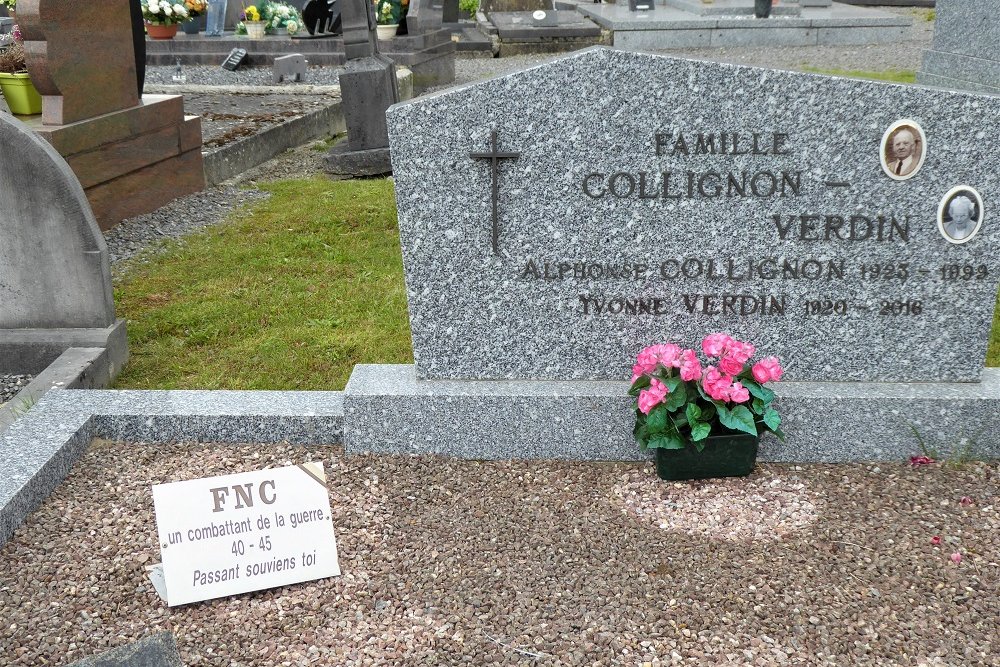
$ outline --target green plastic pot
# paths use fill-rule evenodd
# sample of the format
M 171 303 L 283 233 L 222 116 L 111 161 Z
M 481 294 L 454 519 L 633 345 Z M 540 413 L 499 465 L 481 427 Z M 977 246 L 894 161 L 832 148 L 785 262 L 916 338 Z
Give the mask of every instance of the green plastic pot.
M 759 442 L 759 437 L 741 433 L 711 436 L 702 441 L 706 447 L 700 452 L 691 444 L 683 449 L 667 449 L 659 448 L 655 450 L 656 471 L 660 479 L 675 481 L 679 480 L 706 479 L 750 475 L 755 465 Z
M 33 115 L 42 113 L 42 99 L 32 83 L 29 74 L 25 73 L 10 74 L 6 73 L 0 73 L 0 88 L 11 112 L 17 115 Z

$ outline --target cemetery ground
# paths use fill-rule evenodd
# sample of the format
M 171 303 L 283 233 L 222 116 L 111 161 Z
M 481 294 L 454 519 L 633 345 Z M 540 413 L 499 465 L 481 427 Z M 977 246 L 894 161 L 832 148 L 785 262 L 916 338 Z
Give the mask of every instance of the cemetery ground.
M 65 664 L 165 629 L 173 633 L 187 665 L 667 665 L 672 664 L 993 665 L 999 658 L 995 626 L 1000 615 L 1000 468 L 994 463 L 958 459 L 913 467 L 906 462 L 824 465 L 760 464 L 750 478 L 687 483 L 660 483 L 649 464 L 536 461 L 466 461 L 434 456 L 344 456 L 340 447 L 187 444 L 166 445 L 96 440 L 62 483 L 0 552 L 0 664 Z M 118 388 L 341 389 L 355 362 L 407 363 L 411 351 L 391 180 L 330 181 L 319 175 L 325 142 L 292 151 L 230 183 L 175 202 L 109 232 L 118 313 L 128 319 L 131 357 Z M 168 609 L 152 589 L 144 568 L 159 559 L 150 484 L 308 462 L 325 463 L 343 576 Z M 906 50 L 733 49 L 721 54 L 693 50 L 683 55 L 895 77 L 917 67 L 919 51 Z M 466 81 L 539 58 L 466 62 Z M 1000 328 L 995 320 L 986 363 L 1000 366 Z

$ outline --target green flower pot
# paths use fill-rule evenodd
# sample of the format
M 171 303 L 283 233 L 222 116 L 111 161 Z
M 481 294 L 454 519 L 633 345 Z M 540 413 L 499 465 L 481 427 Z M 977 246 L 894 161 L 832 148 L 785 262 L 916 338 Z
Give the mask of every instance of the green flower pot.
M 657 448 L 655 452 L 656 470 L 659 478 L 665 480 L 675 480 L 706 479 L 749 475 L 754 468 L 759 444 L 759 437 L 746 434 L 725 434 L 707 437 L 703 442 L 706 447 L 700 453 L 691 444 L 683 449 L 669 449 Z
M 9 74 L 0 72 L 0 88 L 11 112 L 18 115 L 33 115 L 42 113 L 42 99 L 32 83 L 29 74 L 25 73 Z

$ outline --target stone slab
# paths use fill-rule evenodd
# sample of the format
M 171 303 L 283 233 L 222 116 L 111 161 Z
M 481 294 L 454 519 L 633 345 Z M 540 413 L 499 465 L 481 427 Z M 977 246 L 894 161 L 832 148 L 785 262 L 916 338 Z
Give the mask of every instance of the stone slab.
M 699 30 L 672 30 L 668 32 L 655 30 L 627 30 L 616 31 L 613 36 L 613 43 L 615 47 L 629 50 L 651 50 L 669 48 L 706 48 L 712 45 L 713 30 L 709 29 Z
M 159 162 L 180 153 L 180 125 L 173 125 L 145 134 L 139 135 L 120 141 L 106 144 L 87 152 L 68 156 L 67 161 L 85 189 Z M 200 135 L 198 145 L 200 149 Z
M 213 391 L 172 391 L 52 390 L 0 435 L 0 521 L 0 548 L 8 541 L 15 531 L 58 485 L 94 438 L 155 443 L 194 442 L 329 445 L 342 443 L 343 405 L 341 392 Z
M 144 95 L 140 104 L 135 107 L 84 121 L 60 126 L 44 126 L 40 117 L 33 117 L 25 123 L 54 147 L 61 155 L 71 155 L 92 150 L 104 144 L 122 141 L 134 136 L 149 133 L 175 124 L 183 115 L 183 97 L 178 95 Z
M 412 365 L 357 365 L 344 392 L 344 445 L 347 454 L 436 454 L 479 459 L 529 458 L 587 460 L 643 460 L 649 456 L 639 450 L 632 438 L 634 418 L 627 382 L 574 381 L 497 381 L 419 380 Z M 976 457 L 1000 458 L 1000 369 L 987 369 L 981 383 L 819 383 L 783 382 L 773 385 L 787 438 L 786 444 L 769 435 L 763 440 L 759 457 L 763 461 L 794 462 L 898 461 L 920 452 L 911 424 L 924 440 L 947 455 L 966 437 L 974 440 Z
M 836 46 L 882 44 L 904 40 L 907 32 L 906 27 L 879 27 L 859 26 L 848 29 L 842 28 L 817 28 L 817 44 L 821 46 Z
M 921 68 L 917 74 L 918 83 L 940 85 L 947 80 L 947 87 L 957 90 L 966 90 L 995 93 L 1000 89 L 1000 60 L 933 50 L 924 50 Z
M 65 161 L 54 149 L 18 120 L 0 114 L 0 212 L 3 225 L 0 246 L 0 331 L 24 329 L 106 328 L 115 322 L 107 248 L 79 182 Z
M 702 16 L 686 12 L 670 7 L 657 6 L 653 11 L 641 12 L 631 12 L 625 4 L 578 4 L 576 10 L 604 27 L 615 31 L 649 30 L 664 31 L 706 29 L 724 29 L 827 28 L 906 27 L 912 25 L 912 19 L 887 12 L 868 8 L 850 7 L 835 3 L 829 8 L 803 8 L 800 17 L 778 17 L 762 20 L 751 17 L 722 17 Z M 759 33 L 761 40 L 754 45 L 767 46 L 766 33 Z M 669 44 L 669 35 L 664 35 L 664 45 Z M 879 36 L 875 33 L 871 33 L 874 38 Z
M 351 150 L 347 141 L 342 141 L 331 148 L 324 160 L 324 168 L 327 173 L 344 177 L 365 177 L 392 174 L 391 156 L 388 148 L 378 148 L 363 150 Z
M 12 329 L 0 330 L 0 373 L 14 373 L 39 374 L 69 348 L 105 348 L 109 351 L 112 375 L 117 376 L 128 357 L 125 320 L 119 319 L 105 328 L 38 329 Z
M 977 381 L 981 375 L 997 292 L 1000 227 L 986 223 L 970 242 L 953 245 L 938 231 L 937 210 L 945 195 L 959 183 L 977 188 L 990 211 L 1000 197 L 1000 150 L 984 139 L 1000 129 L 1000 99 L 922 88 L 593 48 L 517 73 L 398 105 L 388 110 L 400 231 L 416 365 L 421 379 L 614 379 L 627 377 L 637 351 L 664 338 L 691 347 L 712 331 L 727 331 L 784 360 L 789 381 Z M 882 170 L 880 145 L 887 128 L 904 117 L 923 125 L 931 150 L 917 178 L 892 181 Z M 492 250 L 491 166 L 470 154 L 488 150 L 492 131 L 497 131 L 499 150 L 521 153 L 500 165 L 497 206 L 498 255 Z M 722 132 L 743 134 L 743 155 L 696 153 L 698 133 L 721 142 Z M 954 281 L 942 271 L 964 265 L 983 267 L 980 279 Z M 754 157 L 745 142 L 753 134 L 784 147 Z M 739 191 L 742 176 L 799 185 Z M 726 180 L 731 173 L 737 187 L 699 190 L 699 178 Z M 906 274 L 890 279 L 872 269 L 889 264 Z M 689 152 L 671 150 L 680 132 L 692 143 Z M 693 184 L 662 186 L 666 171 Z M 660 183 L 646 191 L 638 186 L 641 174 Z M 853 233 L 841 230 L 841 222 L 858 215 Z M 656 155 L 656 133 L 665 136 L 660 156 Z M 841 310 L 824 316 L 826 300 Z M 619 188 L 612 194 L 609 183 L 618 173 Z
M 754 16 L 754 2 L 746 0 L 715 0 L 710 3 L 706 3 L 701 0 L 664 0 L 664 5 L 702 16 L 728 16 L 735 15 Z M 770 17 L 798 16 L 802 13 L 798 3 L 783 2 L 772 5 Z
M 531 14 L 527 12 L 495 12 L 490 15 L 490 19 L 497 29 L 501 39 L 506 41 L 515 40 L 565 38 L 596 37 L 601 35 L 601 29 L 595 23 L 573 11 L 557 11 L 558 25 L 554 26 L 535 26 L 531 20 Z
M 996 46 L 1000 38 L 1000 0 L 976 0 L 972 2 L 965 0 L 938 0 L 935 7 L 934 34 L 931 48 L 935 51 L 944 52 L 979 58 L 998 59 Z
M 712 30 L 712 47 L 740 47 L 755 46 L 765 42 L 770 45 L 781 46 L 808 46 L 815 45 L 818 40 L 817 29 L 805 26 L 763 27 L 747 27 L 730 25 Z
M 161 161 L 90 188 L 86 194 L 103 231 L 109 229 L 124 219 L 152 211 L 179 197 L 203 190 L 205 186 L 202 152 L 199 147 Z
M 184 667 L 172 633 L 166 631 L 147 636 L 138 641 L 117 647 L 104 653 L 75 662 L 68 667 Z

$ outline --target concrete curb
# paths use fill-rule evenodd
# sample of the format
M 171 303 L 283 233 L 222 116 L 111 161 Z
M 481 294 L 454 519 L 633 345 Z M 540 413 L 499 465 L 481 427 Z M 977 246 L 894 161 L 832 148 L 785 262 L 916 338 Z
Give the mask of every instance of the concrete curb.
M 60 483 L 94 438 L 155 443 L 198 442 L 321 445 L 339 444 L 343 439 L 343 392 L 249 391 L 126 391 L 114 390 L 50 391 L 0 435 L 0 548 L 8 541 L 14 532 Z

